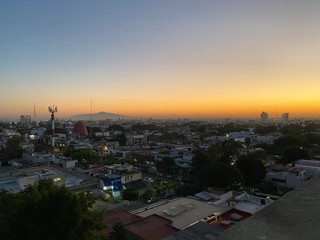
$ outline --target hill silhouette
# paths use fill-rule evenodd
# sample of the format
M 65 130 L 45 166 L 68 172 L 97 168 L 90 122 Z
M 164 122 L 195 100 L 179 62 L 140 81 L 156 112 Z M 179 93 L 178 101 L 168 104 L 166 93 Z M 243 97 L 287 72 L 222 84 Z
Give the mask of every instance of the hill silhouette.
M 99 113 L 87 114 L 83 114 L 75 115 L 70 117 L 71 120 L 81 120 L 88 121 L 92 119 L 93 120 L 103 120 L 110 119 L 115 120 L 121 118 L 126 118 L 126 116 L 118 114 L 111 113 L 105 112 L 97 112 Z

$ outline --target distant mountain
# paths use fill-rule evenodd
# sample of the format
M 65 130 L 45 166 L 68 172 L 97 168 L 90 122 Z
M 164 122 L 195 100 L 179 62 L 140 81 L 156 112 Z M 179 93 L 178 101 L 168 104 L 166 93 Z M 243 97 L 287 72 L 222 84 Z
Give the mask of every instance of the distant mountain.
M 109 119 L 116 120 L 120 118 L 127 118 L 127 116 L 122 115 L 118 114 L 103 112 L 97 112 L 99 113 L 88 114 L 84 114 L 76 115 L 69 117 L 71 120 L 75 120 L 75 121 L 79 120 L 88 121 L 92 119 L 93 120 L 104 120 Z

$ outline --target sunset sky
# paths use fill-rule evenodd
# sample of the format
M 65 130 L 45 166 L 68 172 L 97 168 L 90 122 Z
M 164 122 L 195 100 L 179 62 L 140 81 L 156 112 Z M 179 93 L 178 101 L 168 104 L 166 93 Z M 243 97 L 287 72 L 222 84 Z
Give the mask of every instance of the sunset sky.
M 320 1 L 271 0 L 267 1 L 249 0 L 125 0 L 94 0 L 26 1 L 2 0 L 0 6 L 0 117 L 16 118 L 23 114 L 32 114 L 35 103 L 37 118 L 49 118 L 48 106 L 54 105 L 58 106 L 58 119 L 81 113 L 90 113 L 90 104 L 92 100 L 92 112 L 103 111 L 131 116 L 176 117 L 259 117 L 262 111 L 268 112 L 270 117 L 287 112 L 292 116 L 320 116 Z

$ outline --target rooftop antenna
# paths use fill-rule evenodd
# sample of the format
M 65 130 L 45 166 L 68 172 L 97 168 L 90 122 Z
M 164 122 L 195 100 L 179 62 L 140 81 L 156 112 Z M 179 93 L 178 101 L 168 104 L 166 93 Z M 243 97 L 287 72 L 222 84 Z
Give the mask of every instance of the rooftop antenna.
M 52 131 L 52 163 L 54 163 L 55 156 L 54 151 L 55 148 L 54 145 L 55 147 L 54 142 L 54 128 L 55 114 L 54 116 L 55 112 L 58 112 L 57 107 L 57 106 L 52 105 L 54 106 L 50 106 L 49 105 L 48 110 L 51 114 Z

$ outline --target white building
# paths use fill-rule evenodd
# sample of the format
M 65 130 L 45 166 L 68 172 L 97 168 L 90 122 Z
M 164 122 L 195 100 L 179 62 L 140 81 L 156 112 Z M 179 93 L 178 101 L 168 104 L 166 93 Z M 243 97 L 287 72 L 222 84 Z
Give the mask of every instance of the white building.
M 294 167 L 287 170 L 283 169 L 283 171 L 276 171 L 268 172 L 266 175 L 265 179 L 270 182 L 274 183 L 278 188 L 279 190 L 284 189 L 292 189 L 296 187 L 309 178 L 306 174 L 306 170 L 299 168 Z
M 301 159 L 296 162 L 295 163 L 295 167 L 303 169 L 306 171 L 306 175 L 311 177 L 312 176 L 316 175 L 320 173 L 320 161 L 314 160 L 307 160 Z

